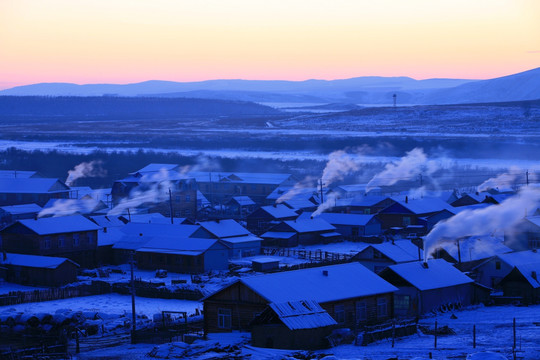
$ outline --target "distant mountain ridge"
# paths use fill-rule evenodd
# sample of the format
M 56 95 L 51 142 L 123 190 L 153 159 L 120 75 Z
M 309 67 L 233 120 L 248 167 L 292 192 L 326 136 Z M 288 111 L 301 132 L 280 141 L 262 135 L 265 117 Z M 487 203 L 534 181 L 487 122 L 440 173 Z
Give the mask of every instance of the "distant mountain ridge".
M 211 80 L 196 82 L 178 82 L 154 80 L 131 84 L 90 84 L 80 85 L 68 83 L 43 83 L 16 87 L 0 91 L 0 95 L 33 96 L 108 96 L 188 98 L 235 100 L 256 102 L 321 103 L 391 104 L 396 93 L 398 104 L 439 104 L 514 101 L 540 99 L 540 67 L 528 71 L 488 80 L 444 79 L 415 80 L 409 77 L 381 77 L 373 76 L 336 80 L 316 80 L 294 81 L 270 80 Z

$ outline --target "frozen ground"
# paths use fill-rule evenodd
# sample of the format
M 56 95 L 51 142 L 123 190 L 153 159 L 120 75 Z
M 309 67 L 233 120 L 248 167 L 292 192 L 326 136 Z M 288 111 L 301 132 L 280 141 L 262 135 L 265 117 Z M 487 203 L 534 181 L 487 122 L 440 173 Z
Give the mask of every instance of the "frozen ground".
M 180 343 L 163 344 L 158 346 L 142 344 L 136 345 L 125 345 L 120 347 L 80 354 L 79 359 L 150 359 L 154 358 L 219 359 L 324 359 L 328 360 L 335 359 L 380 360 L 394 359 L 427 360 L 431 352 L 433 359 L 446 360 L 456 359 L 481 360 L 493 360 L 512 359 L 512 320 L 516 317 L 517 329 L 517 359 L 536 360 L 540 358 L 540 326 L 535 325 L 540 321 L 540 306 L 522 307 L 505 306 L 501 307 L 482 307 L 455 312 L 457 319 L 451 319 L 451 313 L 422 319 L 419 324 L 432 327 L 437 319 L 439 326 L 447 325 L 455 331 L 457 335 L 439 336 L 437 349 L 434 348 L 434 336 L 419 334 L 397 340 L 393 349 L 390 340 L 385 340 L 366 346 L 343 345 L 333 348 L 314 352 L 290 351 L 256 348 L 249 345 L 249 334 L 243 333 L 219 334 L 211 334 L 206 341 L 199 340 L 191 345 Z M 477 329 L 477 349 L 472 347 L 472 330 L 474 324 Z
M 105 294 L 85 297 L 81 297 L 50 301 L 34 303 L 29 303 L 0 307 L 0 314 L 5 315 L 11 312 L 40 313 L 54 313 L 60 309 L 69 309 L 73 311 L 93 312 L 91 311 L 113 314 L 118 314 L 131 313 L 131 296 L 127 295 L 113 294 Z M 159 313 L 162 311 L 185 311 L 189 314 L 194 314 L 197 308 L 202 311 L 202 304 L 197 301 L 166 299 L 161 299 L 136 297 L 136 313 L 145 315 L 152 318 L 153 314 Z

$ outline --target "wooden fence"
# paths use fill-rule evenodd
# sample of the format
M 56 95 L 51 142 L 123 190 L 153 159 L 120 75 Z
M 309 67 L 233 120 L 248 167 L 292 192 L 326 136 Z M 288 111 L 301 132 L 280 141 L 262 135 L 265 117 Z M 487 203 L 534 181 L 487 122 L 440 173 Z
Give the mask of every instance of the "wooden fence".
M 262 250 L 263 255 L 272 256 L 278 256 L 293 257 L 301 259 L 305 259 L 314 262 L 321 262 L 325 263 L 338 262 L 345 262 L 350 260 L 353 256 L 352 254 L 348 254 L 324 251 L 320 250 L 290 249 L 292 248 L 279 248 L 263 247 Z

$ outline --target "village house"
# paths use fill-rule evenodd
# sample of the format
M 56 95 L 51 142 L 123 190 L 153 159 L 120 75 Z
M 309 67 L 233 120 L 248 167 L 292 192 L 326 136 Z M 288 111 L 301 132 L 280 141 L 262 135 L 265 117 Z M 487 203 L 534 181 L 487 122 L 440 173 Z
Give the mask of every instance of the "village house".
M 382 210 L 377 214 L 377 218 L 380 220 L 382 229 L 387 229 L 399 227 L 404 228 L 413 225 L 421 225 L 422 219 L 428 216 L 433 215 L 442 211 L 448 211 L 448 217 L 453 216 L 452 206 L 438 198 L 425 198 L 410 200 L 406 198 L 405 201 L 397 201 L 393 204 Z M 417 232 L 424 233 L 428 230 L 423 226 L 422 229 L 414 230 Z
M 77 274 L 79 265 L 69 259 L 60 257 L 45 256 L 8 253 L 4 252 L 0 257 L 0 267 L 5 269 L 4 281 L 25 285 L 55 287 L 59 287 L 77 281 Z
M 496 255 L 485 260 L 476 266 L 471 271 L 471 275 L 475 280 L 478 283 L 494 289 L 499 288 L 499 284 L 502 279 L 511 272 L 514 267 L 532 263 L 540 263 L 540 252 L 533 250 L 523 250 L 525 251 L 510 252 Z
M 181 273 L 195 274 L 207 272 L 213 270 L 228 270 L 228 247 L 216 239 L 196 238 L 184 238 L 160 236 L 151 236 L 145 244 L 136 250 L 136 261 L 139 268 L 152 270 L 161 269 Z
M 384 279 L 400 289 L 395 293 L 394 304 L 394 309 L 396 317 L 414 317 L 434 311 L 445 311 L 475 303 L 481 297 L 478 292 L 485 291 L 475 285 L 473 280 L 461 272 L 449 263 L 442 259 L 432 259 L 425 263 L 420 261 L 403 263 L 389 266 L 382 271 L 379 275 Z
M 218 239 L 224 244 L 229 247 L 229 258 L 238 258 L 259 255 L 261 252 L 261 247 L 262 239 L 249 232 L 249 231 L 233 219 L 226 219 L 224 220 L 218 220 L 202 222 L 198 223 L 201 227 L 211 234 L 213 238 Z
M 95 223 L 80 215 L 68 216 L 21 220 L 1 230 L 0 234 L 2 241 L 2 249 L 7 252 L 23 254 L 65 257 L 84 267 L 92 267 L 96 266 L 97 234 L 99 227 Z
M 40 178 L 43 176 L 36 171 L 31 171 L 9 170 L 0 170 L 0 178 L 15 178 L 19 179 L 28 178 Z
M 68 199 L 70 196 L 70 188 L 60 180 L 49 178 L 36 178 L 32 177 L 26 178 L 4 178 L 0 177 L 0 206 L 18 205 L 34 203 L 40 206 L 44 206 L 50 199 Z
M 184 175 L 177 170 L 178 165 L 164 164 L 151 164 L 146 167 L 136 172 L 132 173 L 127 177 L 123 179 L 115 181 L 112 187 L 111 194 L 113 206 L 117 206 L 123 199 L 127 199 L 133 191 L 144 192 L 154 197 L 151 201 L 138 205 L 139 212 L 157 212 L 167 217 L 182 217 L 195 218 L 197 213 L 197 185 L 196 180 L 192 177 Z
M 379 273 L 388 266 L 407 262 L 420 261 L 423 257 L 423 250 L 414 244 L 409 240 L 398 240 L 394 241 L 390 241 L 378 244 L 370 244 L 351 258 L 351 261 L 357 261 L 375 273 Z
M 249 213 L 250 214 L 257 208 L 257 204 L 253 200 L 247 196 L 234 196 L 229 202 L 225 204 L 226 210 L 227 208 L 226 215 L 233 219 L 245 219 Z
M 336 228 L 321 218 L 316 217 L 307 219 L 284 221 L 273 227 L 267 232 L 261 235 L 264 246 L 293 247 L 300 245 L 310 245 L 322 243 L 330 243 L 342 240 L 342 235 L 336 231 Z
M 514 227 L 509 231 L 505 232 L 505 245 L 517 251 L 539 249 L 540 247 L 540 216 L 528 216 L 523 219 Z
M 213 204 L 226 204 L 233 196 L 248 196 L 258 204 L 264 204 L 267 196 L 280 186 L 291 186 L 295 184 L 296 180 L 293 175 L 280 173 L 252 173 L 230 172 L 189 172 L 188 175 L 194 177 L 199 185 L 199 189 L 208 200 Z
M 259 235 L 265 232 L 270 228 L 280 223 L 282 221 L 297 219 L 298 215 L 295 211 L 283 204 L 273 204 L 275 205 L 262 206 L 247 216 L 246 221 L 248 230 L 255 234 Z
M 19 220 L 27 219 L 31 219 L 36 217 L 43 208 L 35 204 L 23 204 L 19 205 L 5 206 L 0 207 L 0 229 Z
M 454 201 L 450 203 L 453 207 L 459 207 L 472 205 L 476 205 L 484 202 L 487 196 L 491 195 L 490 194 L 486 192 L 477 192 L 475 193 L 466 193 L 462 194 L 459 198 Z
M 274 273 L 249 277 L 245 277 L 204 298 L 204 325 L 205 333 L 220 332 L 229 332 L 233 330 L 249 330 L 253 319 L 265 310 L 269 304 L 301 301 L 307 298 L 316 302 L 331 315 L 340 327 L 358 328 L 368 324 L 382 323 L 393 317 L 393 294 L 396 288 L 363 266 L 357 263 L 343 264 Z
M 317 216 L 335 227 L 337 232 L 341 234 L 345 240 L 356 241 L 362 241 L 371 240 L 381 235 L 381 228 L 379 220 L 373 215 L 372 215 L 338 213 L 322 213 Z M 297 219 L 307 219 L 311 217 L 312 213 L 303 213 Z
M 345 185 L 340 185 L 332 188 L 331 192 L 337 194 L 339 198 L 352 198 L 362 196 L 382 196 L 382 189 L 379 187 L 370 187 L 368 190 L 367 184 L 349 184 Z
M 300 301 L 293 301 L 281 303 L 270 303 L 265 310 L 252 321 L 251 326 L 251 345 L 258 347 L 286 349 L 296 349 L 313 350 L 328 347 L 328 342 L 327 338 L 338 323 L 316 302 L 312 300 L 304 300 Z
M 363 214 L 370 215 L 375 214 L 396 202 L 395 200 L 385 196 L 379 196 L 369 195 L 367 196 L 359 196 L 352 198 L 337 199 L 333 207 L 327 211 L 329 212 L 340 213 Z
M 538 277 L 540 270 L 540 262 L 536 262 L 534 263 L 521 264 L 516 266 L 500 281 L 499 285 L 502 290 L 505 297 L 513 298 L 524 304 L 536 304 L 540 303 L 540 283 Z

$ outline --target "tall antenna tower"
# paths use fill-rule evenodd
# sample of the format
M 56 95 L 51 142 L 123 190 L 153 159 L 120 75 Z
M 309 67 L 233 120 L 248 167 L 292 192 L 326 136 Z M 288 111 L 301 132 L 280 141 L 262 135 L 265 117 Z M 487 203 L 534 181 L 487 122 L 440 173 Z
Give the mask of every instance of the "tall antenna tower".
M 397 94 L 394 93 L 393 96 L 393 107 L 396 107 L 397 99 Z

